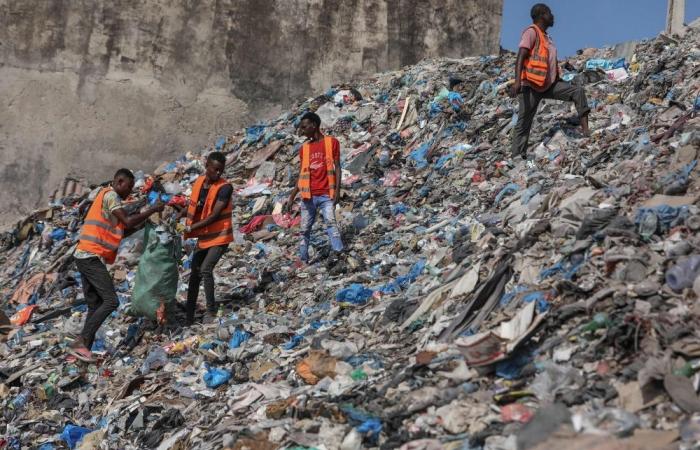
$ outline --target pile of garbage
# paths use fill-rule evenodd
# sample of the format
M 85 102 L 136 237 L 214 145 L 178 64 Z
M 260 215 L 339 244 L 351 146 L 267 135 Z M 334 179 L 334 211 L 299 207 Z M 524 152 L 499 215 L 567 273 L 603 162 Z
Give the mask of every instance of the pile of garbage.
M 167 319 L 131 310 L 139 260 L 144 252 L 143 231 L 124 240 L 112 271 L 121 306 L 101 328 L 93 348 L 99 364 L 87 365 L 65 358 L 69 337 L 78 333 L 86 312 L 79 276 L 70 260 L 83 216 L 97 189 L 73 189 L 2 235 L 0 341 L 0 448 L 308 449 L 558 449 L 562 447 L 608 449 L 694 448 L 700 438 L 700 306 L 700 219 L 697 159 L 700 145 L 700 29 L 691 27 L 684 38 L 660 37 L 622 48 L 588 49 L 566 63 L 563 78 L 585 86 L 591 108 L 591 136 L 581 136 L 572 104 L 545 100 L 535 121 L 528 160 L 510 160 L 510 132 L 517 119 L 517 100 L 507 96 L 515 55 L 432 60 L 353 84 L 337 86 L 269 122 L 258 124 L 158 168 L 152 175 L 138 172 L 133 209 L 159 197 L 171 203 L 187 196 L 208 152 L 216 149 L 228 155 L 226 176 L 234 186 L 235 241 L 216 269 L 218 317 L 182 328 L 177 305 L 169 298 Z M 300 240 L 298 210 L 283 207 L 299 171 L 297 123 L 306 111 L 317 111 L 327 132 L 342 142 L 343 190 L 337 214 L 348 253 L 336 264 L 328 264 L 329 247 L 323 226 L 316 226 L 310 265 L 301 264 L 297 255 Z M 184 302 L 192 243 L 186 240 L 179 260 L 176 301 Z M 162 244 L 180 239 L 173 226 L 148 225 Z

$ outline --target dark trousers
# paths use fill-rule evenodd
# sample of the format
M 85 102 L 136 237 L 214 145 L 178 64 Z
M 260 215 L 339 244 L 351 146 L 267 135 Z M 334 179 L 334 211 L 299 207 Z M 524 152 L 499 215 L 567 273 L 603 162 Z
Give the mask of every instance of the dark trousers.
M 85 323 L 81 335 L 84 343 L 89 350 L 91 348 L 96 334 L 100 327 L 109 315 L 118 308 L 119 303 L 112 279 L 104 263 L 97 257 L 92 257 L 83 259 L 75 259 L 77 268 L 81 275 L 82 286 L 88 309 Z
M 196 249 L 192 257 L 191 270 L 189 281 L 186 308 L 187 317 L 189 321 L 193 321 L 198 296 L 200 283 L 203 283 L 206 299 L 207 309 L 212 312 L 215 310 L 215 286 L 213 274 L 213 269 L 228 248 L 228 244 L 204 249 Z
M 533 121 L 539 104 L 542 99 L 551 99 L 574 102 L 579 117 L 585 117 L 590 111 L 583 86 L 575 86 L 570 83 L 558 80 L 547 90 L 543 92 L 538 92 L 529 87 L 523 87 L 518 97 L 519 102 L 518 119 L 513 131 L 513 135 L 511 152 L 513 157 L 518 156 L 525 156 L 527 151 L 529 136 Z

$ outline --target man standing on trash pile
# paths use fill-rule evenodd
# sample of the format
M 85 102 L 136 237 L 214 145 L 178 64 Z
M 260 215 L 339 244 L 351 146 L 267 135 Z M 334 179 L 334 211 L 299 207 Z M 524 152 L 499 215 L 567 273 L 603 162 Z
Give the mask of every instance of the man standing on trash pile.
M 319 210 L 325 223 L 333 254 L 330 261 L 337 260 L 344 247 L 338 227 L 335 215 L 335 207 L 339 200 L 341 183 L 340 146 L 338 140 L 330 136 L 325 136 L 320 132 L 321 120 L 317 114 L 310 112 L 304 115 L 300 122 L 300 133 L 310 140 L 300 148 L 300 172 L 297 186 L 291 192 L 286 207 L 291 208 L 298 193 L 301 192 L 301 218 L 302 240 L 300 251 L 300 258 L 305 263 L 309 263 L 309 247 L 312 228 L 316 219 L 316 214 Z
M 573 85 L 560 79 L 557 61 L 557 50 L 552 40 L 546 30 L 554 25 L 554 17 L 549 7 L 541 2 L 532 7 L 531 12 L 533 24 L 526 28 L 523 33 L 520 41 L 515 70 L 515 81 L 511 87 L 511 97 L 517 96 L 519 101 L 518 119 L 513 131 L 513 137 L 511 153 L 514 158 L 518 156 L 525 157 L 531 128 L 539 103 L 543 99 L 551 99 L 574 102 L 582 128 L 584 134 L 589 135 L 588 118 L 590 110 L 583 87 Z
M 82 285 L 87 306 L 87 316 L 82 332 L 69 349 L 69 353 L 86 362 L 93 362 L 91 348 L 97 331 L 109 315 L 118 308 L 119 302 L 112 280 L 106 266 L 115 261 L 120 243 L 126 232 L 139 226 L 152 214 L 163 210 L 164 204 L 159 202 L 142 212 L 128 216 L 121 202 L 132 193 L 135 180 L 132 172 L 127 169 L 120 169 L 115 173 L 112 185 L 100 190 L 89 209 L 79 236 L 79 241 L 74 256 L 77 268 L 80 273 Z
M 187 325 L 193 325 L 200 283 L 204 285 L 207 312 L 213 315 L 216 311 L 215 288 L 213 270 L 233 240 L 232 207 L 232 198 L 233 188 L 222 176 L 225 168 L 226 160 L 225 155 L 220 152 L 212 152 L 207 158 L 205 166 L 205 173 L 196 179 L 193 185 L 191 196 L 188 205 L 185 234 L 185 238 L 197 238 L 197 245 L 191 260 L 191 270 L 186 303 Z

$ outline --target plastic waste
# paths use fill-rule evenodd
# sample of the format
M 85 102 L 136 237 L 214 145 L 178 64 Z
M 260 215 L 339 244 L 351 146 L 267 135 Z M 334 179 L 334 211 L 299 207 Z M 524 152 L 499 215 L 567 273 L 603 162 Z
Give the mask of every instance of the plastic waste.
M 70 449 L 74 449 L 80 442 L 84 436 L 92 432 L 93 430 L 86 428 L 69 424 L 66 425 L 61 434 L 61 439 L 66 442 Z
M 232 375 L 229 371 L 222 369 L 209 367 L 203 377 L 203 380 L 209 389 L 214 389 L 226 383 L 231 379 Z
M 667 270 L 665 276 L 666 282 L 671 289 L 677 292 L 681 291 L 684 289 L 693 287 L 693 284 L 700 274 L 700 255 L 693 255 L 681 259 L 673 266 Z
M 240 329 L 236 329 L 233 334 L 228 344 L 231 349 L 239 348 L 243 343 L 249 340 L 252 335 L 248 332 L 244 330 Z
M 153 370 L 158 369 L 166 365 L 168 361 L 168 356 L 166 352 L 162 347 L 158 346 L 153 346 L 150 351 L 143 363 L 140 370 L 143 376 L 149 373 Z
M 561 366 L 546 360 L 541 366 L 541 370 L 536 376 L 530 387 L 532 391 L 539 400 L 546 402 L 553 402 L 558 394 L 567 389 L 574 389 L 582 384 L 584 380 L 579 371 L 573 368 Z
M 373 294 L 372 290 L 367 288 L 360 284 L 351 284 L 349 287 L 341 290 L 336 293 L 336 300 L 340 303 L 347 303 L 355 305 L 364 305 Z
M 626 437 L 632 434 L 635 429 L 640 426 L 640 422 L 637 416 L 625 410 L 613 408 L 601 408 L 582 413 L 574 414 L 571 421 L 575 430 L 580 433 L 590 433 L 600 435 L 607 435 L 619 437 Z
M 13 399 L 11 403 L 13 409 L 18 410 L 22 409 L 28 402 L 31 396 L 31 390 L 25 389 Z

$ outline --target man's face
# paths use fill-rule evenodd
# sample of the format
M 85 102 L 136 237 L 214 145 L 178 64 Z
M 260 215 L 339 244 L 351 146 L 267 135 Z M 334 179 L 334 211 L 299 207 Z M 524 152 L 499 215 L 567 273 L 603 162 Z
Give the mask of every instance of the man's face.
M 220 162 L 211 160 L 207 160 L 205 166 L 205 170 L 206 176 L 210 181 L 214 182 L 218 181 L 221 177 L 224 171 L 224 165 Z
M 548 27 L 552 27 L 554 24 L 554 17 L 550 9 L 545 13 L 544 20 Z
M 305 119 L 300 122 L 299 129 L 300 133 L 304 136 L 308 138 L 312 138 L 315 134 L 317 130 L 315 123 L 307 119 Z
M 122 175 L 118 175 L 120 176 L 115 177 L 112 184 L 115 191 L 122 199 L 126 199 L 132 192 L 135 183 L 134 180 Z

